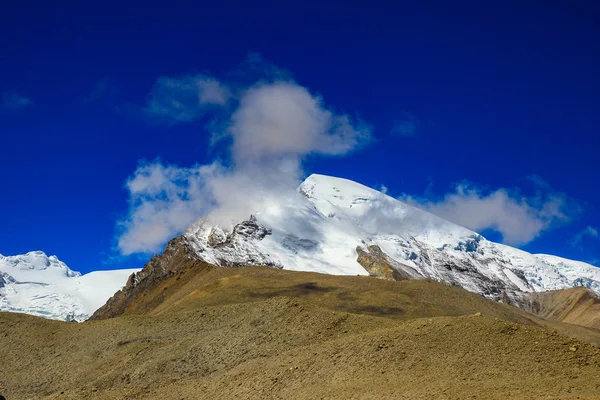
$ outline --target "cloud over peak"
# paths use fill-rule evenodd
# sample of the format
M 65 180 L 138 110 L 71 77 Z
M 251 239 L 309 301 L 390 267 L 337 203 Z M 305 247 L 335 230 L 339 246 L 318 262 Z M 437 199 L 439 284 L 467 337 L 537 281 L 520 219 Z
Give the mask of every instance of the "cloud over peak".
M 512 190 L 503 188 L 492 191 L 483 188 L 469 182 L 464 182 L 455 186 L 454 190 L 446 194 L 442 199 L 435 201 L 405 195 L 401 199 L 474 231 L 493 230 L 501 234 L 505 243 L 513 245 L 524 245 L 535 239 L 544 231 L 556 225 L 566 223 L 578 216 L 581 210 L 578 204 L 563 193 L 552 192 L 549 188 L 530 197 L 521 195 L 518 190 Z
M 154 251 L 158 250 L 158 246 L 172 238 L 175 234 L 192 221 L 205 209 L 209 200 L 203 196 L 203 176 L 209 172 L 210 167 L 197 166 L 189 168 L 182 168 L 174 166 L 166 166 L 158 162 L 140 164 L 132 176 L 126 181 L 126 188 L 129 194 L 130 211 L 128 217 L 120 222 L 121 234 L 118 240 L 118 246 L 121 252 L 126 255 L 134 253 Z
M 213 125 L 220 129 L 210 133 L 218 140 L 226 139 L 229 163 L 216 162 L 184 168 L 159 162 L 141 163 L 125 185 L 129 195 L 129 213 L 119 224 L 118 249 L 124 255 L 156 252 L 168 240 L 184 230 L 201 217 L 207 216 L 222 224 L 238 221 L 294 192 L 304 176 L 302 165 L 304 158 L 310 155 L 339 156 L 346 154 L 369 142 L 371 135 L 369 127 L 344 114 L 335 113 L 326 107 L 322 98 L 313 94 L 306 88 L 290 80 L 283 80 L 280 75 L 273 81 L 259 80 L 245 87 L 203 75 L 170 78 L 164 77 L 159 79 L 148 97 L 145 112 L 172 123 L 190 122 L 202 117 L 216 119 Z

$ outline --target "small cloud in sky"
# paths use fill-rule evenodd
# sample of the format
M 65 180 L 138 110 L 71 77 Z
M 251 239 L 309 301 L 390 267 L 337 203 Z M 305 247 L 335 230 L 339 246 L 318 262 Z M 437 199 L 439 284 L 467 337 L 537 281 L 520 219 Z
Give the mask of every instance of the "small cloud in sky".
M 400 115 L 395 121 L 390 134 L 394 136 L 412 137 L 415 136 L 420 125 L 420 121 L 418 117 L 410 113 L 403 111 Z
M 591 226 L 587 226 L 587 227 L 575 235 L 575 237 L 570 241 L 571 245 L 575 247 L 580 245 L 582 241 L 585 237 L 596 238 L 600 238 L 600 233 L 597 228 L 595 228 Z
M 157 122 L 169 124 L 191 122 L 210 112 L 211 108 L 225 106 L 232 97 L 232 92 L 226 85 L 214 78 L 201 74 L 172 77 L 162 77 L 158 79 L 147 99 L 146 105 L 143 111 L 146 116 Z
M 243 85 L 246 84 L 250 84 L 259 81 L 274 81 L 278 80 L 283 81 L 292 81 L 292 74 L 288 71 L 273 63 L 266 59 L 259 53 L 250 51 L 247 55 L 245 59 L 240 65 L 227 75 L 228 80 L 239 82 Z
M 169 125 L 192 122 L 208 116 L 212 118 L 209 123 L 214 127 L 222 122 L 214 118 L 214 114 L 231 102 L 239 100 L 243 93 L 253 86 L 257 86 L 269 82 L 293 82 L 291 75 L 288 71 L 263 58 L 259 53 L 249 52 L 245 59 L 238 67 L 224 74 L 223 80 L 207 74 L 193 74 L 174 76 L 164 76 L 159 78 L 147 98 L 146 103 L 142 110 L 143 117 L 151 122 Z M 212 137 L 222 137 L 215 131 Z
M 504 242 L 511 245 L 524 245 L 532 241 L 545 231 L 554 227 L 568 222 L 580 215 L 581 209 L 577 202 L 563 193 L 554 192 L 549 188 L 530 197 L 521 195 L 518 190 L 501 188 L 496 190 L 489 190 L 469 182 L 464 182 L 457 185 L 441 199 L 436 201 L 404 195 L 400 199 L 422 208 L 434 214 L 477 232 L 492 230 L 501 234 Z
M 550 184 L 542 177 L 536 174 L 531 174 L 524 177 L 524 180 L 529 182 L 533 184 L 534 187 L 538 190 L 550 190 L 551 188 Z
M 11 92 L 3 92 L 2 95 L 2 99 L 0 103 L 0 108 L 11 110 L 17 110 L 32 106 L 35 105 L 34 104 L 31 98 L 23 96 L 17 93 Z

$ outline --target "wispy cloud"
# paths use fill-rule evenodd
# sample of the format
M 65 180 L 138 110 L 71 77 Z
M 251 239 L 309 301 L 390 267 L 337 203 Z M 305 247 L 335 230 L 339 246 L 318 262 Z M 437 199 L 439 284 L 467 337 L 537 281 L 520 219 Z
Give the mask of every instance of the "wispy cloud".
M 321 98 L 290 79 L 276 78 L 259 80 L 245 87 L 237 87 L 235 91 L 229 90 L 230 85 L 215 78 L 203 75 L 168 78 L 160 78 L 149 97 L 148 110 L 178 122 L 190 122 L 200 117 L 218 115 L 221 122 L 217 137 L 227 139 L 228 164 L 217 161 L 208 164 L 185 167 L 164 164 L 159 161 L 141 164 L 126 183 L 130 206 L 128 216 L 119 223 L 118 249 L 124 254 L 156 252 L 166 241 L 187 228 L 200 217 L 205 216 L 224 224 L 245 218 L 269 204 L 294 193 L 304 174 L 302 167 L 303 160 L 309 155 L 342 156 L 369 142 L 371 135 L 369 127 L 345 114 L 335 113 L 329 109 Z
M 415 136 L 420 125 L 420 120 L 414 115 L 403 110 L 395 121 L 390 134 L 395 136 L 399 136 L 410 137 Z
M 29 107 L 34 105 L 34 104 L 31 98 L 23 96 L 17 93 L 11 92 L 3 92 L 2 95 L 2 100 L 0 103 L 0 108 L 11 110 L 17 110 Z
M 236 82 L 243 87 L 253 83 L 261 81 L 294 81 L 291 72 L 265 59 L 261 54 L 254 52 L 249 52 L 243 62 L 231 72 L 227 73 L 227 81 Z
M 586 228 L 581 231 L 577 234 L 575 236 L 571 241 L 571 245 L 575 247 L 580 245 L 582 241 L 585 237 L 598 238 L 600 237 L 600 232 L 595 228 L 591 226 L 587 226 Z
M 148 97 L 144 111 L 145 115 L 151 118 L 155 121 L 169 124 L 176 123 L 191 122 L 211 111 L 211 107 L 226 105 L 232 96 L 230 89 L 225 85 L 216 79 L 205 75 L 199 74 L 174 77 L 160 77 Z
M 468 182 L 464 182 L 455 186 L 453 190 L 445 195 L 441 200 L 436 201 L 404 195 L 401 199 L 451 221 L 475 231 L 479 232 L 490 229 L 499 232 L 502 236 L 505 243 L 513 245 L 524 245 L 538 237 L 542 232 L 555 226 L 569 222 L 580 214 L 581 209 L 577 202 L 562 193 L 553 192 L 548 188 L 531 197 L 522 196 L 517 189 L 507 189 L 503 188 L 491 191 Z

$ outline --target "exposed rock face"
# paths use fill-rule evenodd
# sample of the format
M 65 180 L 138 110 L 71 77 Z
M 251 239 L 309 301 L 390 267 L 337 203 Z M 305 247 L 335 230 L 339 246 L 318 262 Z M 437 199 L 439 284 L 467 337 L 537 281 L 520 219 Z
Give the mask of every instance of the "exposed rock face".
M 391 259 L 376 245 L 372 245 L 364 249 L 359 246 L 356 250 L 358 256 L 357 261 L 371 276 L 387 280 L 401 280 L 408 279 L 423 278 L 419 273 L 410 267 L 405 265 L 397 265 L 400 264 Z
M 261 265 L 275 267 L 280 267 L 253 249 L 252 243 L 259 241 L 271 234 L 270 230 L 258 224 L 255 217 L 251 216 L 249 220 L 238 223 L 228 235 L 218 227 L 213 227 L 205 234 L 205 248 L 188 236 L 182 235 L 170 241 L 161 255 L 156 255 L 146 264 L 142 270 L 130 276 L 125 287 L 109 299 L 107 303 L 95 312 L 90 319 L 93 320 L 110 318 L 121 315 L 127 310 L 143 312 L 144 310 L 132 310 L 137 308 L 136 300 L 166 279 L 175 275 L 181 274 L 190 269 L 198 270 L 206 267 L 211 264 L 227 267 L 231 267 L 251 265 Z M 146 300 L 144 307 L 153 305 Z M 160 295 L 153 301 L 160 302 Z M 244 258 L 239 260 L 241 254 Z
M 251 238 L 257 240 L 261 240 L 272 233 L 270 229 L 264 227 L 258 224 L 255 216 L 251 215 L 250 219 L 242 222 L 238 224 L 234 227 L 233 232 L 231 236 L 230 241 L 236 236 L 242 236 L 247 238 Z
M 268 253 L 261 248 L 260 244 L 272 231 L 259 223 L 253 214 L 249 219 L 241 222 L 234 226 L 231 232 L 226 232 L 219 226 L 206 224 L 202 221 L 192 227 L 183 235 L 193 253 L 200 259 L 210 264 L 229 267 L 248 266 L 266 266 L 278 268 L 284 267 Z
M 95 312 L 90 319 L 94 320 L 110 318 L 123 314 L 126 309 L 133 306 L 137 298 L 143 295 L 161 281 L 182 271 L 197 264 L 200 259 L 191 248 L 186 238 L 181 235 L 168 243 L 163 254 L 155 256 L 146 264 L 142 270 L 130 276 L 124 288 L 116 293 L 107 302 L 107 303 Z
M 460 251 L 464 251 L 467 255 L 459 258 L 446 253 L 443 249 L 437 249 L 427 245 L 413 238 L 407 239 L 407 248 L 415 250 L 407 258 L 412 264 L 418 266 L 418 270 L 411 266 L 391 258 L 378 245 L 358 246 L 356 250 L 358 263 L 372 276 L 388 280 L 419 279 L 432 279 L 468 289 L 494 301 L 500 301 L 505 298 L 512 299 L 516 293 L 521 293 L 518 287 L 506 280 L 501 280 L 490 274 L 482 274 L 478 264 L 485 263 L 485 255 L 477 251 L 478 238 L 474 236 L 473 240 L 462 242 L 457 246 Z M 511 304 L 518 304 L 518 296 L 516 300 L 510 300 Z M 520 274 L 521 272 L 517 270 L 513 274 Z
M 250 220 L 243 221 L 235 226 L 230 234 L 226 234 L 220 227 L 216 226 L 212 228 L 208 237 L 207 243 L 210 247 L 214 248 L 230 246 L 230 247 L 234 245 L 236 241 L 243 240 L 255 240 L 259 241 L 265 238 L 266 236 L 271 234 L 271 230 L 259 225 L 254 215 L 251 215 Z
M 452 285 L 461 287 L 495 301 L 501 300 L 503 293 L 520 289 L 502 274 L 490 273 L 486 270 L 487 265 L 497 264 L 496 254 L 483 251 L 477 247 L 481 237 L 473 235 L 460 242 L 456 247 L 450 248 L 446 247 L 436 248 L 413 237 L 406 239 L 407 244 L 412 250 L 412 254 L 409 258 L 418 268 L 423 277 L 447 283 Z

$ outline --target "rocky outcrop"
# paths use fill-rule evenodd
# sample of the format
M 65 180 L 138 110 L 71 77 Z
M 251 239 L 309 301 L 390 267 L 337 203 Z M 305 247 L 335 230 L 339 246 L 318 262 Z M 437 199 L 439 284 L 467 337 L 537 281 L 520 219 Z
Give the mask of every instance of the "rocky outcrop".
M 250 219 L 235 225 L 231 233 L 227 234 L 218 226 L 212 228 L 208 237 L 207 243 L 210 247 L 215 248 L 230 246 L 233 246 L 236 241 L 241 240 L 257 240 L 259 241 L 265 238 L 266 236 L 271 234 L 271 230 L 259 225 L 254 215 L 251 215 Z
M 278 268 L 284 267 L 276 259 L 262 249 L 258 245 L 265 237 L 272 234 L 271 230 L 259 224 L 255 216 L 251 215 L 249 219 L 236 224 L 231 231 L 225 232 L 219 225 L 211 225 L 203 221 L 190 227 L 183 235 L 189 246 L 197 256 L 207 263 L 219 266 L 231 267 L 250 266 L 266 266 Z
M 107 303 L 96 311 L 89 320 L 95 320 L 111 318 L 124 314 L 126 310 L 134 308 L 137 300 L 162 281 L 179 273 L 193 267 L 201 268 L 205 265 L 200 258 L 191 247 L 187 239 L 183 236 L 179 236 L 168 243 L 163 253 L 155 256 L 146 264 L 142 270 L 130 276 L 125 286 L 107 301 Z
M 356 252 L 358 256 L 357 261 L 371 276 L 382 279 L 389 280 L 400 280 L 424 278 L 419 273 L 409 266 L 403 265 L 391 259 L 383 252 L 379 246 L 375 245 L 370 245 L 365 248 L 357 247 Z
M 188 271 L 197 272 L 208 268 L 212 265 L 227 267 L 249 266 L 253 265 L 260 266 L 281 267 L 266 256 L 255 250 L 252 243 L 263 239 L 272 232 L 258 223 L 256 217 L 252 216 L 247 220 L 235 225 L 231 232 L 226 233 L 217 226 L 212 227 L 202 242 L 193 237 L 184 234 L 170 241 L 162 254 L 152 257 L 142 270 L 130 276 L 125 286 L 112 297 L 99 309 L 92 315 L 91 320 L 107 319 L 128 313 L 143 313 L 146 308 L 152 307 L 163 300 L 161 294 L 151 293 L 155 288 L 174 276 L 183 274 Z M 245 256 L 241 262 L 239 255 Z

